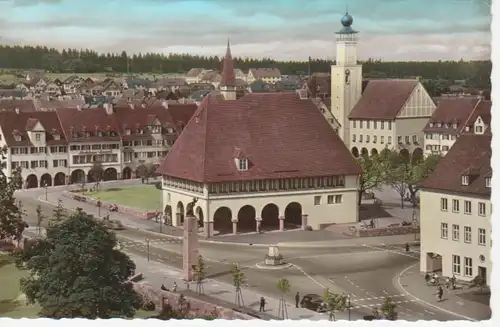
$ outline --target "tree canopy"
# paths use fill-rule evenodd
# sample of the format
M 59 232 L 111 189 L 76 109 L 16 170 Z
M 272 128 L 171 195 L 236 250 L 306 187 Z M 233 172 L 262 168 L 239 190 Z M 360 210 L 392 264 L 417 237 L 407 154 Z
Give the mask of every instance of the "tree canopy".
M 128 281 L 135 271 L 135 265 L 129 257 L 118 249 L 118 244 L 115 234 L 107 230 L 103 224 L 81 210 L 66 219 L 47 228 L 46 238 L 38 240 L 18 255 L 17 265 L 21 268 L 29 271 L 29 276 L 21 280 L 21 290 L 25 293 L 29 303 L 39 303 L 42 309 L 39 314 L 44 317 L 53 318 L 85 318 L 90 319 L 120 317 L 133 317 L 140 300 Z

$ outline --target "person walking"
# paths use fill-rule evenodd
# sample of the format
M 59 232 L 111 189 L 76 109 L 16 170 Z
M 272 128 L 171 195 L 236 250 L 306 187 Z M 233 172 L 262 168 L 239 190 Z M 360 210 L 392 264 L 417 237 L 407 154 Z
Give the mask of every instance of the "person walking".
M 300 295 L 298 291 L 295 296 L 296 309 L 297 308 L 299 308 Z
M 260 301 L 260 305 L 259 312 L 265 312 L 265 309 L 266 301 L 264 297 L 261 297 Z
M 177 291 L 177 284 L 175 281 L 173 284 L 172 292 L 176 293 L 175 292 Z
M 443 298 L 443 290 L 441 286 L 439 286 L 437 291 L 436 296 L 438 300 L 438 302 L 441 302 Z

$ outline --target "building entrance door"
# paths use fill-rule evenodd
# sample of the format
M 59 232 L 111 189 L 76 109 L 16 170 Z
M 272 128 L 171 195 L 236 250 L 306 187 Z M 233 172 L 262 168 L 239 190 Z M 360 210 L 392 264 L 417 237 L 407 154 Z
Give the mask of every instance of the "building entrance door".
M 479 266 L 478 269 L 478 275 L 485 281 L 487 281 L 487 271 L 486 267 Z

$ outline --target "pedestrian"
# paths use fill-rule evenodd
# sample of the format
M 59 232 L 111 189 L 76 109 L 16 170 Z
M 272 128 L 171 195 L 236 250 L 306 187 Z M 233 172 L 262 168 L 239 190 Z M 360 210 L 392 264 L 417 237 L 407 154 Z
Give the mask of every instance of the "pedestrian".
M 265 312 L 265 309 L 266 301 L 264 297 L 261 297 L 260 301 L 260 305 L 259 312 Z
M 375 227 L 375 224 L 373 218 L 372 218 L 370 222 L 370 227 L 373 228 Z
M 405 248 L 406 252 L 409 252 L 410 248 L 409 244 L 407 243 L 406 242 Z
M 296 309 L 297 308 L 299 308 L 300 295 L 298 291 L 295 296 Z
M 427 272 L 424 277 L 425 279 L 426 284 L 428 284 L 430 279 L 430 276 Z
M 443 290 L 441 286 L 439 286 L 437 291 L 436 296 L 438 300 L 438 302 L 441 302 L 443 297 Z
M 174 294 L 177 290 L 177 285 L 175 281 L 173 284 L 172 292 L 173 290 Z

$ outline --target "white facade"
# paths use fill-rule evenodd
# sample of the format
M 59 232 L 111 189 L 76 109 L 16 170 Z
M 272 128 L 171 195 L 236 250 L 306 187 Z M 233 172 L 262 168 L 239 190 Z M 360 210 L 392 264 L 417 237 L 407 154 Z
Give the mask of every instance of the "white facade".
M 438 193 L 434 191 L 420 190 L 421 211 L 420 215 L 421 241 L 421 254 L 420 269 L 423 273 L 442 269 L 442 275 L 450 277 L 455 275 L 457 279 L 468 281 L 481 274 L 485 275 L 488 285 L 490 285 L 492 263 L 490 255 L 492 243 L 491 238 L 491 202 L 489 198 L 472 197 L 448 193 Z M 431 254 L 440 255 L 435 259 Z
M 165 211 L 171 210 L 172 222 L 175 227 L 180 225 L 187 206 L 195 196 L 198 200 L 195 211 L 198 218 L 203 220 L 207 233 L 212 234 L 218 219 L 224 219 L 235 225 L 233 232 L 237 232 L 239 213 L 243 207 L 252 206 L 254 213 L 255 227 L 260 220 L 265 224 L 268 218 L 263 212 L 265 206 L 275 205 L 278 209 L 274 218 L 282 220 L 286 218 L 286 208 L 291 204 L 299 204 L 303 215 L 307 215 L 307 224 L 314 229 L 319 229 L 321 225 L 336 223 L 353 223 L 358 221 L 357 191 L 359 182 L 357 176 L 346 176 L 342 186 L 322 187 L 312 187 L 308 189 L 292 189 L 275 191 L 229 192 L 232 188 L 231 183 L 224 184 L 217 186 L 229 191 L 224 194 L 213 192 L 211 185 L 178 180 L 174 182 L 170 181 L 164 175 L 162 198 Z M 229 209 L 230 217 L 220 217 L 216 214 L 220 208 Z M 249 189 L 252 181 L 246 182 L 234 182 L 234 186 L 238 184 Z M 269 188 L 271 181 L 259 181 L 259 187 Z M 302 180 L 294 179 L 295 187 Z M 262 184 L 267 182 L 267 187 Z
M 338 34 L 336 40 L 336 64 L 331 66 L 331 108 L 332 112 L 340 124 L 339 135 L 346 145 L 349 145 L 350 133 L 350 127 L 348 117 L 354 106 L 361 97 L 362 89 L 362 65 L 357 65 L 357 45 L 358 41 L 355 34 Z

